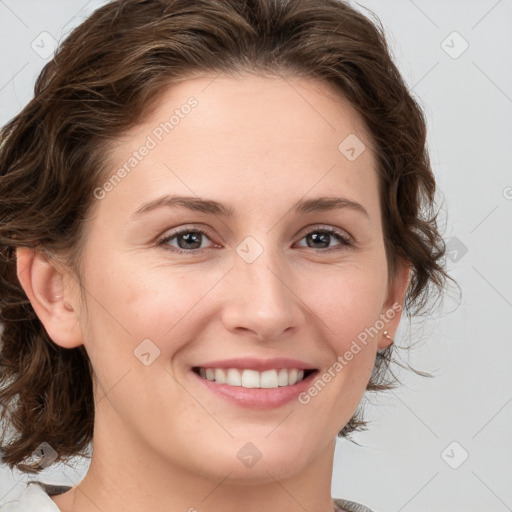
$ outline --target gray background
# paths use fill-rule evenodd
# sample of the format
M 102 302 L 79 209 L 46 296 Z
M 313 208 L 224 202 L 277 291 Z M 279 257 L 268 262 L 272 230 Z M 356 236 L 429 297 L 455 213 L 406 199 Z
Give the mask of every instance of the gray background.
M 439 185 L 444 237 L 448 240 L 450 273 L 460 283 L 462 298 L 453 290 L 445 296 L 441 311 L 421 322 L 402 322 L 396 341 L 399 346 L 417 340 L 418 344 L 402 357 L 414 367 L 435 374 L 435 379 L 426 379 L 407 372 L 400 372 L 405 386 L 372 400 L 366 407 L 371 429 L 354 437 L 361 447 L 346 441 L 338 441 L 332 485 L 332 496 L 360 501 L 380 512 L 480 511 L 497 512 L 512 510 L 512 438 L 511 333 L 512 329 L 512 136 L 512 0 L 432 0 L 367 0 L 351 4 L 372 9 L 382 21 L 397 64 L 428 117 L 430 156 Z M 79 0 L 0 0 L 0 126 L 18 112 L 31 97 L 34 81 L 52 49 L 52 38 L 57 41 L 103 2 Z M 44 470 L 43 477 L 69 485 L 80 480 L 88 464 L 79 460 L 76 468 Z M 23 477 L 0 466 L 0 501 L 19 492 Z

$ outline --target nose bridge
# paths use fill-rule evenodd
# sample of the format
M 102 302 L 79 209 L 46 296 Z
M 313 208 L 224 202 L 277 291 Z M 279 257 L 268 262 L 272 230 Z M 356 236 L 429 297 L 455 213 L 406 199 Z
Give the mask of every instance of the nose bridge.
M 256 332 L 260 338 L 271 338 L 279 335 L 286 330 L 297 325 L 299 317 L 299 311 L 297 301 L 293 293 L 292 275 L 284 261 L 282 252 L 271 244 L 265 247 L 252 237 L 248 237 L 236 248 L 234 267 L 231 273 L 228 293 L 229 298 L 224 317 L 226 323 L 229 328 L 244 328 Z

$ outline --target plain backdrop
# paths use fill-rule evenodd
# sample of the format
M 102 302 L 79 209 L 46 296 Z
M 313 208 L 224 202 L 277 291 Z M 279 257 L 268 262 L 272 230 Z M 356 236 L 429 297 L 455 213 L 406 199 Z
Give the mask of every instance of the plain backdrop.
M 356 444 L 344 440 L 337 443 L 331 495 L 365 503 L 377 512 L 470 512 L 475 511 L 500 512 L 512 509 L 512 388 L 511 384 L 512 340 L 512 61 L 512 0 L 367 0 L 352 4 L 370 16 L 369 8 L 382 20 L 393 55 L 413 94 L 423 107 L 428 121 L 430 155 L 439 186 L 442 227 L 449 249 L 448 270 L 461 286 L 461 297 L 455 289 L 446 294 L 441 309 L 422 322 L 402 322 L 395 342 L 400 345 L 418 342 L 403 358 L 415 368 L 435 374 L 433 380 L 402 371 L 403 387 L 370 400 L 365 409 L 371 422 L 369 430 L 355 435 Z M 94 0 L 0 0 L 0 125 L 4 124 L 30 100 L 36 76 L 51 57 L 53 45 L 103 2 Z M 81 480 L 88 463 L 79 459 L 74 469 L 59 467 L 45 471 L 40 476 L 67 484 Z M 0 501 L 15 495 L 22 487 L 23 476 L 0 466 Z

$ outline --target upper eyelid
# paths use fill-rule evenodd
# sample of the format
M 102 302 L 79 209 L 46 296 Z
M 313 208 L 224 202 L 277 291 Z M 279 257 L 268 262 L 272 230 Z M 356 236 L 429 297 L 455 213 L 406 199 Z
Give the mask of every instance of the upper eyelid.
M 160 236 L 158 238 L 160 241 L 172 238 L 183 233 L 192 232 L 199 232 L 210 236 L 210 230 L 204 227 L 198 227 L 185 225 L 174 229 L 169 230 L 165 232 Z
M 346 236 L 352 240 L 355 238 L 345 229 L 337 227 L 324 224 L 314 224 L 309 226 L 298 232 L 297 236 L 304 234 L 305 235 L 315 231 L 327 231 L 336 234 L 335 232 L 339 232 L 341 234 L 346 234 Z

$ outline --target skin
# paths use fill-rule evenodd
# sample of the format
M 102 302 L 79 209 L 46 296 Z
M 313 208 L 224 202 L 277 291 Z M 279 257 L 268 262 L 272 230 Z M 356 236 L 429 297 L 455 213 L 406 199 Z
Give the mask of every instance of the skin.
M 323 373 L 348 349 L 355 338 L 395 304 L 402 304 L 410 275 L 408 265 L 402 265 L 394 280 L 388 279 L 375 158 L 371 142 L 357 113 L 322 82 L 301 78 L 198 76 L 167 89 L 147 118 L 117 141 L 110 155 L 111 175 L 173 111 L 193 95 L 199 104 L 102 200 L 95 199 L 85 227 L 85 241 L 81 259 L 82 295 L 72 270 L 57 258 L 51 261 L 41 252 L 18 248 L 19 279 L 54 343 L 67 348 L 85 345 L 94 369 L 96 412 L 92 462 L 84 481 L 66 493 L 52 498 L 62 511 L 200 511 L 212 512 L 259 511 L 332 511 L 331 478 L 336 434 L 354 414 L 369 379 L 377 351 L 392 343 L 380 330 L 325 388 L 306 405 L 294 401 L 268 411 L 243 408 L 206 390 L 189 369 L 197 364 L 238 355 L 262 358 L 289 357 L 306 361 Z M 163 194 L 194 196 L 218 201 L 236 210 L 232 217 L 164 206 L 133 218 L 134 211 Z M 296 214 L 292 208 L 297 201 L 322 196 L 344 197 L 363 206 L 368 215 L 350 208 Z M 200 239 L 202 250 L 181 254 L 172 250 L 184 246 L 183 236 L 158 244 L 159 238 L 182 226 L 207 231 Z M 367 147 L 355 161 L 349 161 L 337 148 L 349 134 L 355 134 Z M 134 349 L 147 337 L 159 348 L 161 355 L 146 367 L 134 355 Z M 235 249 L 250 235 L 264 251 L 250 264 Z M 350 247 L 332 234 L 324 244 L 310 239 L 322 227 L 334 227 L 353 238 Z M 236 453 L 250 441 L 263 455 L 252 468 L 242 464 Z M 398 313 L 384 327 L 393 339 L 401 317 Z

